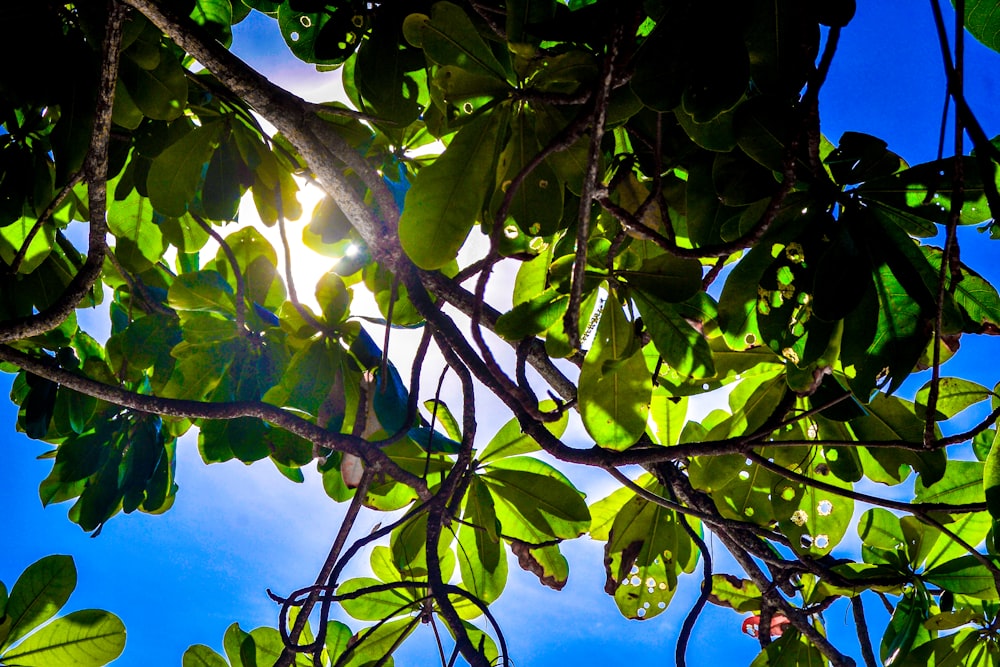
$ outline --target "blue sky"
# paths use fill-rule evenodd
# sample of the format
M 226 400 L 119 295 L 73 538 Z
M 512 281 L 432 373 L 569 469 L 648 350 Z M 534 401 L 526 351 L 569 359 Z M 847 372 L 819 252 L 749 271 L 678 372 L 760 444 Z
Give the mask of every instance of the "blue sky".
M 50 448 L 14 432 L 13 407 L 0 404 L 0 507 L 6 508 L 0 551 L 0 578 L 10 586 L 26 565 L 52 552 L 73 554 L 79 571 L 79 586 L 66 609 L 106 608 L 124 618 L 129 640 L 118 667 L 178 665 L 187 645 L 203 642 L 220 650 L 224 629 L 236 620 L 246 629 L 274 623 L 276 609 L 263 590 L 287 591 L 312 581 L 337 530 L 341 508 L 326 498 L 315 474 L 300 486 L 286 481 L 265 461 L 249 467 L 239 463 L 203 465 L 192 437 L 182 441 L 178 451 L 178 495 L 175 507 L 163 516 L 132 515 L 115 517 L 95 540 L 66 519 L 67 505 L 42 509 L 36 489 L 51 464 L 34 458 Z M 835 142 L 844 130 L 868 132 L 882 138 L 912 164 L 935 158 L 945 84 L 930 12 L 925 3 L 861 1 L 856 19 L 847 28 L 821 99 L 824 132 Z M 518 665 L 600 664 L 649 659 L 672 665 L 675 637 L 697 587 L 692 577 L 683 582 L 669 613 L 647 622 L 629 622 L 619 616 L 611 599 L 603 593 L 602 545 L 584 539 L 564 546 L 571 563 L 570 583 L 560 594 L 540 587 L 533 577 L 512 567 L 508 589 L 495 607 Z M 335 95 L 334 74 L 320 74 L 293 59 L 280 41 L 275 23 L 265 19 L 240 27 L 236 39 L 236 51 L 271 78 L 321 101 Z M 710 606 L 699 622 L 689 654 L 691 664 L 749 663 L 758 650 L 755 641 L 740 634 L 740 615 Z M 988 135 L 1000 134 L 1000 114 L 993 110 L 1000 87 L 1000 56 L 968 39 L 966 91 Z M 976 374 L 976 363 L 997 353 L 996 341 L 965 338 L 960 356 L 944 368 L 953 374 Z M 396 663 L 400 665 L 428 664 L 429 632 L 422 632 L 423 640 L 408 642 Z M 993 245 L 984 251 L 962 257 L 994 282 L 1000 282 Z M 607 484 L 601 477 L 570 474 L 596 501 Z M 851 630 L 843 604 L 826 613 L 832 634 Z M 367 533 L 382 517 L 369 513 L 358 522 L 357 534 Z M 0 376 L 0 392 L 8 393 L 12 376 Z M 878 633 L 886 618 L 875 615 L 873 623 Z M 100 337 L 106 333 L 97 322 L 91 332 Z M 995 377 L 978 378 L 992 387 Z M 911 392 L 926 379 L 911 381 Z

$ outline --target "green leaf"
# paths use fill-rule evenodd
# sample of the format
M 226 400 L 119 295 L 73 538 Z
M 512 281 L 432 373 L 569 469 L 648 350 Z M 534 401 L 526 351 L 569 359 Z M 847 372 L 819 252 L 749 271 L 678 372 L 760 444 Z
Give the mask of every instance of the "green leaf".
M 272 665 L 276 663 L 284 648 L 284 644 L 278 630 L 274 628 L 260 627 L 251 631 L 248 637 L 244 639 L 241 645 L 241 656 L 244 656 L 244 664 L 253 664 L 259 667 L 266 665 Z M 294 665 L 301 666 L 310 664 L 300 654 L 296 659 Z M 308 638 L 304 633 L 302 639 L 308 642 Z M 253 662 L 249 662 L 246 657 L 252 656 Z
M 699 292 L 702 285 L 702 267 L 698 260 L 679 258 L 669 254 L 664 254 L 644 260 L 639 268 L 634 270 L 620 270 L 618 275 L 627 279 L 631 286 L 657 300 L 670 303 L 685 301 Z
M 894 217 L 904 214 L 909 214 L 942 224 L 946 223 L 951 206 L 952 184 L 955 174 L 955 159 L 949 158 L 942 160 L 920 164 L 895 174 L 872 180 L 857 188 L 865 199 L 875 199 L 899 211 Z M 978 224 L 991 218 L 977 159 L 964 156 L 961 160 L 963 185 L 963 202 L 959 224 Z M 991 173 L 986 177 L 995 178 L 995 174 Z
M 22 216 L 18 221 L 0 228 L 0 257 L 6 264 L 11 264 L 16 253 L 23 247 L 31 230 L 36 225 L 36 220 L 28 216 Z M 18 273 L 27 274 L 37 270 L 48 257 L 54 246 L 54 234 L 52 229 L 48 224 L 41 228 L 41 233 L 36 233 L 24 253 L 24 257 Z
M 987 388 L 977 383 L 957 377 L 940 378 L 936 407 L 935 420 L 946 420 L 952 418 L 974 404 L 988 399 L 993 394 Z M 915 401 L 917 417 L 923 418 L 926 413 L 932 381 L 928 381 L 917 393 Z
M 456 257 L 469 232 L 479 217 L 493 180 L 494 150 L 498 138 L 506 125 L 506 114 L 502 109 L 483 114 L 463 127 L 453 139 L 444 153 L 431 164 L 420 170 L 407 193 L 399 223 L 400 242 L 409 257 L 421 268 L 430 270 L 442 268 Z
M 581 416 L 587 431 L 599 446 L 611 449 L 622 450 L 634 444 L 645 430 L 652 391 L 652 380 L 641 351 L 635 347 L 635 326 L 628 321 L 616 296 L 610 292 L 590 349 L 586 355 L 580 375 L 578 399 Z
M 932 616 L 924 623 L 925 627 L 932 630 L 951 630 L 968 624 L 974 620 L 978 616 L 974 610 L 967 608 L 963 608 L 951 611 L 939 613 Z
M 691 540 L 679 525 L 676 513 L 634 494 L 618 513 L 610 530 L 605 552 L 606 583 L 605 591 L 614 597 L 619 610 L 628 618 L 645 620 L 663 612 L 669 604 L 676 589 L 678 572 L 684 569 L 691 555 Z M 661 496 L 665 491 L 655 482 L 646 486 Z
M 125 626 L 119 618 L 107 611 L 90 609 L 73 612 L 52 622 L 28 637 L 16 647 L 0 657 L 4 664 L 28 667 L 85 667 L 105 665 L 120 656 L 125 646 Z
M 349 406 L 357 404 L 357 386 L 353 383 L 345 383 L 343 368 L 343 353 L 339 347 L 322 338 L 313 340 L 296 352 L 279 383 L 264 394 L 263 400 L 276 406 L 294 408 L 322 418 L 319 422 L 321 426 L 339 430 L 343 423 Z
M 420 621 L 419 615 L 417 617 L 394 620 L 372 628 L 360 631 L 353 646 L 353 655 L 346 667 L 360 667 L 373 664 L 386 658 L 416 627 Z
M 199 271 L 182 274 L 175 279 L 168 292 L 168 304 L 177 311 L 212 313 L 230 317 L 235 316 L 236 308 L 233 290 L 220 273 L 213 271 Z
M 558 230 L 564 207 L 564 188 L 556 173 L 547 161 L 542 161 L 533 168 L 514 191 L 506 215 L 514 220 L 522 232 L 534 236 L 549 236 Z M 533 116 L 526 113 L 515 114 L 511 126 L 511 136 L 497 164 L 499 186 L 494 193 L 491 204 L 491 212 L 497 212 L 512 186 L 512 181 L 539 152 L 541 148 L 534 129 Z
M 913 646 L 921 643 L 930 637 L 929 632 L 922 626 L 928 615 L 928 604 L 926 600 L 926 593 L 917 590 L 906 593 L 896 606 L 882 640 L 880 648 L 880 656 L 885 667 L 891 667 L 905 660 Z
M 183 342 L 174 347 L 172 353 L 177 359 L 177 371 L 163 390 L 164 395 L 173 398 L 185 398 L 195 400 L 203 400 L 217 391 L 224 381 L 229 382 L 230 373 L 240 349 L 239 342 L 232 340 L 216 343 L 194 345 Z
M 446 435 L 453 440 L 458 441 L 462 440 L 461 428 L 457 420 L 450 410 L 445 402 L 434 399 L 429 399 L 424 402 L 424 406 L 427 411 L 432 417 L 436 425 L 440 425 L 444 430 Z
M 352 294 L 340 276 L 331 271 L 323 275 L 317 283 L 315 293 L 316 299 L 322 310 L 324 319 L 327 324 L 335 326 L 344 320 L 349 312 Z
M 754 433 L 765 425 L 788 391 L 787 384 L 781 375 L 759 375 L 740 382 L 729 396 L 729 403 L 733 415 L 729 423 L 727 436 L 732 437 Z
M 169 146 L 153 160 L 146 182 L 146 186 L 149 198 L 154 208 L 163 215 L 177 217 L 182 216 L 194 200 L 202 179 L 204 165 L 208 162 L 216 148 L 223 123 L 213 122 L 196 127 Z
M 480 512 L 474 510 L 485 507 L 480 503 L 474 509 L 473 513 L 468 513 L 468 519 L 476 522 L 476 526 L 462 525 L 458 531 L 457 559 L 463 587 L 482 601 L 488 604 L 496 600 L 503 591 L 507 581 L 508 569 L 506 554 L 500 540 L 496 538 L 490 539 L 488 529 L 479 527 L 492 519 L 486 512 Z M 496 519 L 494 513 L 492 520 L 494 531 Z
M 544 462 L 528 457 L 513 457 L 492 461 L 481 476 L 493 496 L 497 516 L 501 524 L 503 534 L 532 544 L 556 539 L 572 539 L 585 532 L 590 525 L 590 514 L 581 494 L 566 477 Z
M 961 268 L 962 274 L 962 280 L 956 284 L 954 296 L 955 301 L 965 312 L 971 321 L 980 326 L 973 331 L 977 331 L 988 326 L 1000 327 L 1000 295 L 994 287 L 977 273 L 963 264 Z M 920 246 L 930 266 L 935 273 L 940 271 L 942 252 L 939 248 L 927 246 Z M 947 278 L 951 280 L 951 274 L 949 270 Z
M 534 574 L 538 577 L 540 583 L 554 590 L 562 590 L 568 580 L 569 568 L 567 559 L 562 555 L 558 544 L 536 548 L 532 548 L 525 542 L 515 540 L 511 542 L 512 551 L 517 558 L 519 566 L 524 570 Z
M 677 397 L 673 396 L 661 386 L 655 386 L 652 394 L 649 414 L 650 418 L 649 432 L 654 441 L 662 445 L 674 445 L 679 442 L 681 430 L 686 422 L 687 412 L 689 402 L 687 397 Z
M 929 582 L 953 593 L 964 595 L 979 599 L 995 601 L 999 599 L 993 574 L 985 565 L 977 561 L 973 555 L 966 555 L 946 562 L 925 572 L 923 578 Z
M 841 357 L 845 367 L 854 366 L 855 376 L 851 383 L 855 393 L 861 396 L 867 395 L 875 385 L 876 377 L 887 367 L 892 380 L 889 387 L 889 392 L 894 391 L 912 370 L 926 343 L 923 312 L 919 304 L 912 298 L 889 266 L 884 263 L 876 267 L 873 276 L 873 297 L 877 307 L 877 318 L 873 340 L 865 350 L 855 350 L 845 344 Z M 862 325 L 849 317 L 845 323 L 846 330 L 864 329 L 866 323 Z M 865 317 L 858 308 L 859 317 Z
M 988 512 L 995 518 L 1000 518 L 1000 447 L 997 443 L 999 439 L 994 432 L 994 438 L 983 468 L 983 486 Z
M 925 524 L 916 517 L 906 516 L 901 519 L 902 529 L 907 538 L 907 552 L 912 566 L 916 568 L 930 569 L 953 559 L 966 555 L 968 551 L 960 544 L 954 541 L 950 535 L 930 524 Z M 944 528 L 957 535 L 970 544 L 980 544 L 986 537 L 992 525 L 992 518 L 984 513 L 976 512 L 957 515 L 950 521 L 941 521 Z
M 42 558 L 31 565 L 20 575 L 10 592 L 6 608 L 8 622 L 0 626 L 0 648 L 8 646 L 55 615 L 65 605 L 77 582 L 76 570 L 72 557 L 63 555 L 53 555 Z
M 205 421 L 199 430 L 198 441 L 198 448 L 205 463 L 224 462 L 235 457 L 247 464 L 267 457 L 270 452 L 267 436 L 268 426 L 259 419 L 248 417 L 240 417 L 224 420 L 215 420 Z
M 319 5 L 319 11 L 297 11 L 297 3 L 283 2 L 278 9 L 278 24 L 287 45 L 295 56 L 305 62 L 328 65 L 340 65 L 355 51 L 367 29 L 367 17 L 362 5 L 347 3 L 336 5 Z
M 356 59 L 346 62 L 344 76 L 346 82 L 353 81 L 360 95 L 378 116 L 403 127 L 418 119 L 421 109 L 419 100 L 421 92 L 416 81 L 421 79 L 421 71 L 413 66 L 423 64 L 424 58 L 414 58 L 416 50 L 398 39 L 400 24 L 410 10 L 404 6 L 393 12 L 386 6 L 376 15 L 373 29 L 359 47 Z
M 864 512 L 859 521 L 857 530 L 860 537 L 865 545 L 888 551 L 899 549 L 905 545 L 906 539 L 902 531 L 899 518 L 883 508 L 872 508 Z
M 470 72 L 505 80 L 505 69 L 496 58 L 464 11 L 457 5 L 443 1 L 434 3 L 431 17 L 418 14 L 409 16 L 404 25 L 404 31 L 407 39 L 410 43 L 422 48 L 429 59 L 440 65 L 454 65 Z
M 427 556 L 428 543 L 427 538 L 428 519 L 426 512 L 415 516 L 391 533 L 390 548 L 394 567 L 407 579 L 426 577 L 428 569 Z M 448 580 L 454 565 L 453 555 L 449 548 L 452 535 L 445 533 L 437 544 L 437 555 L 441 564 L 443 580 Z M 376 559 L 373 553 L 372 560 Z
M 988 0 L 967 0 L 964 4 L 964 16 L 965 28 L 980 42 L 995 51 L 1000 51 L 1000 19 L 995 2 Z
M 339 621 L 330 621 L 327 625 L 327 629 L 325 646 L 332 664 L 336 664 L 340 656 L 347 650 L 350 645 L 353 634 L 349 627 Z
M 507 422 L 491 439 L 478 458 L 483 463 L 502 458 L 538 451 L 540 447 L 532 437 L 522 432 L 520 424 L 516 418 Z M 562 436 L 568 424 L 568 414 L 564 411 L 558 420 L 545 423 L 545 427 L 557 438 Z M 555 408 L 555 403 L 549 399 L 539 403 L 539 410 L 550 411 Z
M 402 587 L 386 591 L 366 593 L 356 598 L 342 600 L 341 604 L 344 610 L 354 618 L 359 620 L 376 621 L 408 613 L 415 603 L 415 590 Z M 363 590 L 384 583 L 376 579 L 368 577 L 361 577 L 347 580 L 337 588 L 337 595 L 345 595 Z
M 1000 650 L 993 641 L 984 641 L 978 628 L 967 628 L 946 636 L 939 637 L 917 647 L 906 659 L 905 665 L 933 665 L 937 667 L 964 667 L 968 665 L 994 666 L 1000 663 Z M 934 616 L 924 624 L 932 624 L 939 617 Z
M 131 101 L 142 114 L 154 120 L 171 121 L 180 117 L 186 105 L 188 96 L 188 83 L 184 68 L 176 56 L 164 46 L 159 49 L 155 66 L 149 69 L 136 65 L 131 58 L 123 58 L 121 77 Z
M 704 335 L 692 327 L 690 323 L 669 303 L 642 291 L 634 291 L 634 297 L 645 326 L 662 358 L 675 372 L 684 377 L 696 379 L 709 378 L 716 374 L 711 347 Z
M 725 574 L 713 574 L 711 584 L 711 591 L 710 601 L 714 604 L 731 608 L 740 613 L 756 612 L 762 608 L 762 596 L 760 590 L 752 581 Z
M 775 474 L 756 464 L 748 464 L 741 456 L 718 457 L 698 457 L 690 469 L 692 481 L 698 480 L 698 487 L 720 489 L 714 496 L 715 503 L 722 515 L 728 518 L 741 521 L 748 521 L 764 525 L 770 521 L 773 513 L 771 499 L 772 488 L 778 480 Z M 728 464 L 730 470 L 723 469 Z
M 866 407 L 867 415 L 850 421 L 849 425 L 857 439 L 862 442 L 871 441 L 900 440 L 916 444 L 922 442 L 924 423 L 915 413 L 915 406 L 908 401 L 878 393 Z M 865 475 L 886 483 L 898 483 L 907 477 L 910 472 L 903 467 L 911 466 L 923 475 L 923 483 L 930 484 L 940 479 L 944 472 L 946 457 L 942 451 L 923 452 L 905 449 L 875 447 L 859 450 L 863 461 L 872 461 L 865 464 Z M 876 465 L 884 469 L 883 473 L 877 472 Z
M 838 185 L 847 185 L 869 181 L 894 174 L 902 167 L 906 166 L 900 157 L 887 149 L 888 144 L 881 139 L 867 134 L 856 132 L 844 132 L 838 146 L 824 161 L 828 166 L 831 174 Z
M 517 305 L 510 311 L 500 316 L 496 323 L 496 333 L 511 341 L 516 341 L 542 333 L 562 318 L 566 311 L 569 300 L 569 295 L 563 292 L 557 287 L 550 287 L 539 295 Z
M 237 623 L 232 623 L 227 629 L 224 635 L 223 642 L 223 647 L 230 664 L 234 667 L 238 667 L 243 664 L 240 648 L 245 640 L 249 637 L 249 633 L 245 632 Z
M 227 236 L 225 240 L 233 254 L 243 278 L 246 298 L 251 302 L 255 302 L 268 310 L 275 311 L 283 304 L 286 295 L 284 284 L 277 271 L 277 256 L 272 246 L 262 234 L 253 227 L 247 227 Z M 220 248 L 216 256 L 215 268 L 224 276 L 235 291 L 237 283 L 227 254 Z
M 789 629 L 779 638 L 770 644 L 755 658 L 749 667 L 791 667 L 819 665 L 827 663 L 817 648 L 800 636 L 796 630 Z
M 197 0 L 195 7 L 191 14 L 191 18 L 199 25 L 207 29 L 214 38 L 228 47 L 232 39 L 230 27 L 233 22 L 233 8 L 230 0 Z
M 967 503 L 979 503 L 984 501 L 983 490 L 984 464 L 978 461 L 949 460 L 942 477 L 929 485 L 922 474 L 913 487 L 915 492 L 914 499 L 917 502 L 962 504 Z
M 107 214 L 109 230 L 120 240 L 124 239 L 132 242 L 150 264 L 157 262 L 162 258 L 167 246 L 159 226 L 154 221 L 154 212 L 150 201 L 139 194 L 137 190 L 131 190 L 126 200 L 109 202 L 108 214 Z
M 230 667 L 224 657 L 220 655 L 209 647 L 204 645 L 199 644 L 190 646 L 183 654 L 182 663 L 182 667 Z

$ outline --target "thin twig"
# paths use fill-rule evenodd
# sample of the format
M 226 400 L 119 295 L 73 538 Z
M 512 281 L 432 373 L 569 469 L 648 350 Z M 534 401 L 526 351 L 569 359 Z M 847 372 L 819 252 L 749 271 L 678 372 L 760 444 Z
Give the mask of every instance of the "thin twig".
M 286 620 L 287 608 L 283 608 L 279 626 L 284 648 L 274 667 L 287 667 L 294 663 L 296 652 L 310 652 L 322 647 L 325 637 L 326 623 L 321 623 L 315 641 L 306 646 L 299 646 L 298 641 L 314 606 L 319 599 L 319 592 L 313 592 L 304 602 L 290 632 L 287 632 Z M 322 585 L 327 581 L 337 562 L 343 548 L 356 520 L 372 477 L 372 468 L 366 468 L 345 515 L 329 553 L 316 579 L 316 586 Z M 328 603 L 324 601 L 324 613 Z
M 246 326 L 246 286 L 245 279 L 234 252 L 228 243 L 211 225 L 198 215 L 192 212 L 191 216 L 214 241 L 219 245 L 226 257 L 234 274 L 234 278 L 236 285 L 235 303 L 236 313 L 236 327 L 239 335 L 244 336 L 248 333 Z
M 596 191 L 601 154 L 601 145 L 603 140 L 607 115 L 607 104 L 615 74 L 618 47 L 623 35 L 623 26 L 619 24 L 614 28 L 607 49 L 600 84 L 594 97 L 594 108 L 591 119 L 591 138 L 587 159 L 587 169 L 582 187 L 580 204 L 578 212 L 575 256 L 571 276 L 570 295 L 567 312 L 564 318 L 564 328 L 568 338 L 570 348 L 576 350 L 581 347 L 579 328 L 580 307 L 582 303 L 590 228 L 592 202 Z
M 707 603 L 712 593 L 712 557 L 704 541 L 690 525 L 685 517 L 682 515 L 677 517 L 679 522 L 692 541 L 696 544 L 702 556 L 703 562 L 703 576 L 701 590 L 699 596 L 687 615 L 682 625 L 677 642 L 675 653 L 675 659 L 677 667 L 686 667 L 686 651 L 697 619 Z
M 84 180 L 84 171 L 78 171 L 70 176 L 69 180 L 46 207 L 30 229 L 6 271 L 12 275 L 18 272 L 27 254 L 29 248 L 34 238 L 41 229 L 50 219 L 76 185 Z

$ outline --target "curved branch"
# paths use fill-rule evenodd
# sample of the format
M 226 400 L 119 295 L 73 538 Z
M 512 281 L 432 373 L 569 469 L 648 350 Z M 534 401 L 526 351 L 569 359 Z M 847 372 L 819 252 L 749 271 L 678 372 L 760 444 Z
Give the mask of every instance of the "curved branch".
M 359 437 L 329 431 L 292 413 L 265 403 L 254 401 L 237 401 L 226 403 L 211 403 L 192 400 L 164 398 L 140 394 L 93 380 L 61 367 L 53 360 L 40 359 L 0 343 L 0 361 L 5 361 L 78 392 L 127 408 L 143 412 L 193 419 L 230 419 L 238 417 L 255 417 L 276 425 L 321 447 L 355 455 L 365 461 L 366 465 L 386 474 L 414 489 L 423 499 L 431 496 L 424 480 L 401 468 L 378 448 Z
M 307 646 L 298 646 L 298 640 L 319 597 L 318 592 L 313 592 L 303 603 L 290 632 L 287 631 L 287 621 L 288 603 L 283 603 L 279 618 L 279 630 L 284 645 L 284 649 L 276 662 L 274 667 L 287 667 L 293 663 L 297 652 L 310 652 L 323 649 L 327 623 L 320 623 L 315 641 Z M 345 515 L 330 551 L 316 579 L 316 586 L 323 585 L 335 567 L 350 532 L 353 527 L 373 476 L 371 468 L 366 468 Z M 323 601 L 323 619 L 328 615 L 329 602 Z
M 675 657 L 677 667 L 686 667 L 686 650 L 696 622 L 712 593 L 712 558 L 705 542 L 690 525 L 685 517 L 678 517 L 680 523 L 690 538 L 698 547 L 702 555 L 703 563 L 703 578 L 701 591 L 696 601 L 683 622 L 677 643 Z
M 236 311 L 235 316 L 236 328 L 241 336 L 246 335 L 246 283 L 235 254 L 228 242 L 207 222 L 197 214 L 190 212 L 191 216 L 202 229 L 219 245 L 226 257 L 234 276 L 236 284 L 235 303 Z
M 6 271 L 12 275 L 17 273 L 25 258 L 28 250 L 34 238 L 41 229 L 51 218 L 75 186 L 83 181 L 85 175 L 83 171 L 78 171 L 70 176 L 68 181 L 47 206 L 29 231 Z

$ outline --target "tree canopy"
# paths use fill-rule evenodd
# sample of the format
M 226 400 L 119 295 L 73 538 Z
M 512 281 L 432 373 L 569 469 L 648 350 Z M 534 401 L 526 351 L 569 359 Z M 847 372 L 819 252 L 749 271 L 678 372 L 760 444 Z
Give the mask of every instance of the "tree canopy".
M 964 338 L 1000 334 L 1000 293 L 963 259 L 963 244 L 990 244 L 998 236 L 1000 142 L 987 136 L 965 98 L 963 54 L 965 33 L 1000 51 L 997 3 L 958 0 L 954 17 L 933 0 L 952 119 L 935 161 L 911 166 L 879 137 L 853 132 L 829 138 L 820 127 L 819 98 L 841 34 L 854 14 L 854 0 L 505 0 L 366 2 L 359 0 L 47 0 L 0 7 L 0 86 L 0 369 L 13 373 L 19 430 L 52 444 L 50 471 L 38 488 L 43 504 L 69 503 L 68 519 L 95 535 L 121 512 L 166 513 L 174 500 L 178 439 L 190 432 L 205 463 L 269 459 L 292 482 L 318 474 L 329 497 L 347 510 L 322 570 L 295 591 L 275 591 L 276 627 L 225 633 L 226 658 L 204 645 L 191 646 L 183 665 L 382 665 L 422 623 L 433 626 L 442 664 L 511 665 L 502 619 L 490 611 L 517 565 L 542 585 L 561 590 L 571 571 L 559 544 L 576 538 L 604 542 L 605 591 L 626 618 L 645 620 L 671 612 L 684 619 L 674 659 L 682 666 L 699 614 L 708 603 L 731 608 L 761 643 L 754 665 L 851 665 L 858 649 L 866 665 L 989 664 L 999 661 L 1000 519 L 1000 389 L 946 371 Z M 232 27 L 253 12 L 267 15 L 297 58 L 341 78 L 349 102 L 307 103 L 231 54 Z M 290 267 L 302 252 L 327 256 L 330 269 L 315 286 L 295 285 Z M 857 637 L 830 635 L 822 613 L 840 599 L 850 600 Z M 571 480 L 588 467 L 614 478 L 616 491 L 587 500 Z M 99 340 L 79 326 L 78 311 L 96 308 L 110 319 L 110 338 Z M 870 598 L 892 610 L 885 632 L 871 636 L 863 603 Z M 702 582 L 692 609 L 669 609 L 680 579 Z M 380 527 L 358 540 L 348 539 L 360 512 L 387 513 Z M 314 211 L 303 210 L 296 194 L 310 183 L 326 194 Z M 707 394 L 724 406 L 695 421 L 687 408 Z M 352 306 L 363 292 L 373 297 L 381 316 L 361 318 Z M 730 554 L 732 572 L 713 562 L 708 536 Z M 975 405 L 984 417 L 963 431 L 957 416 Z M 369 562 L 371 576 L 345 577 L 348 562 Z M 260 225 L 235 224 L 243 206 L 255 208 Z M 446 373 L 458 379 L 460 392 L 441 393 Z M 927 370 L 908 400 L 899 390 Z M 334 604 L 357 622 L 330 620 Z M 271 245 L 262 229 L 278 228 L 281 244 Z M 417 332 L 418 345 L 403 344 L 403 329 Z M 286 227 L 302 219 L 300 243 Z

